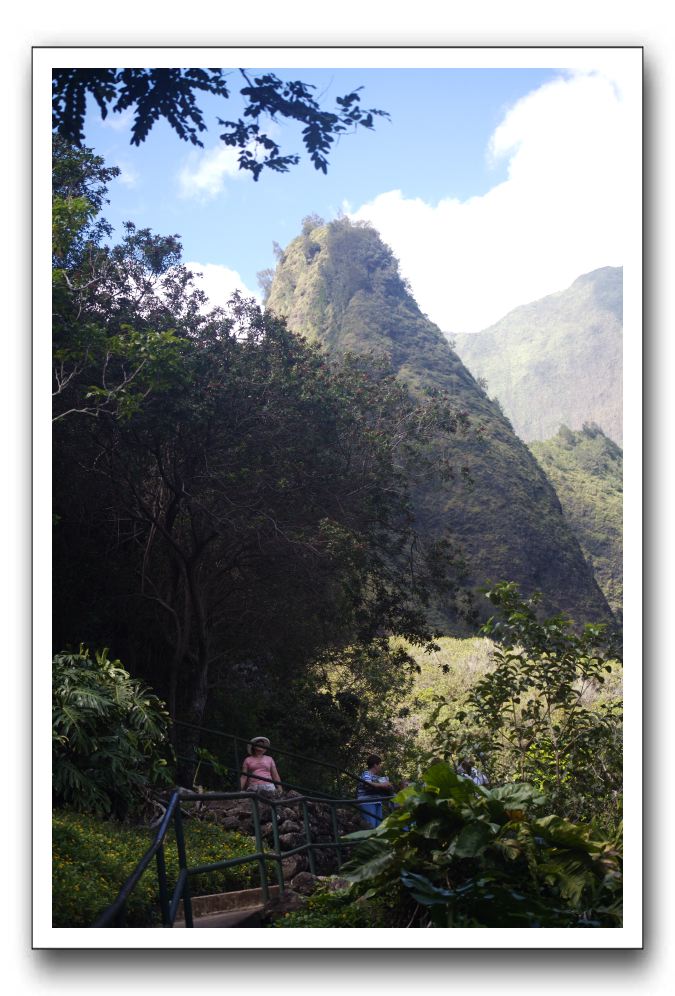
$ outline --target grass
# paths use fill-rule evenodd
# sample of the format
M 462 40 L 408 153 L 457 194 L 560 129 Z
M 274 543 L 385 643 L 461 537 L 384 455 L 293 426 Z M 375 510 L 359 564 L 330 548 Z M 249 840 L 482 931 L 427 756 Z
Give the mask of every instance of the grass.
M 125 825 L 63 810 L 53 812 L 52 833 L 53 855 L 52 883 L 53 889 L 53 925 L 57 927 L 86 927 L 91 925 L 102 911 L 113 902 L 122 886 L 154 839 L 154 833 L 146 828 Z M 255 840 L 238 833 L 226 831 L 215 825 L 187 819 L 184 824 L 188 865 L 204 864 L 255 852 Z M 160 925 L 156 866 L 153 860 L 132 894 L 127 905 L 127 925 L 132 926 Z M 257 884 L 255 864 L 250 864 L 190 877 L 192 895 L 207 894 Z M 171 829 L 165 841 L 165 854 L 170 890 L 174 885 L 179 871 L 175 838 Z

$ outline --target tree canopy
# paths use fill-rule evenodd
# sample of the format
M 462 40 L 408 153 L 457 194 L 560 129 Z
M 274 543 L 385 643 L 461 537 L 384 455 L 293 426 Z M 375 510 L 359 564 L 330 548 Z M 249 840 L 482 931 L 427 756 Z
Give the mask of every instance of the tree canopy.
M 84 124 L 88 98 L 92 98 L 100 110 L 102 118 L 134 108 L 134 120 L 131 132 L 131 144 L 140 145 L 158 120 L 164 119 L 182 140 L 202 147 L 199 134 L 207 130 L 204 115 L 197 103 L 197 94 L 213 94 L 227 101 L 233 93 L 230 78 L 233 71 L 220 68 L 127 68 L 123 69 L 71 68 L 55 70 L 53 77 L 53 129 L 58 136 L 80 147 L 84 144 Z M 234 120 L 216 119 L 222 130 L 220 138 L 226 145 L 239 149 L 239 168 L 250 172 L 256 182 L 264 168 L 277 172 L 286 172 L 300 161 L 298 153 L 284 153 L 277 141 L 261 128 L 261 120 L 296 122 L 302 127 L 302 141 L 306 152 L 316 169 L 327 172 L 329 152 L 337 137 L 360 126 L 372 130 L 375 116 L 388 117 L 387 111 L 361 108 L 360 87 L 337 99 L 335 110 L 324 109 L 314 95 L 315 86 L 296 80 L 282 80 L 271 72 L 251 78 L 245 69 L 238 69 L 245 84 L 238 92 L 244 103 L 243 116 Z
M 179 238 L 158 236 L 129 224 L 120 243 L 111 244 L 96 208 L 105 201 L 106 171 L 98 157 L 56 143 L 57 174 L 70 180 L 55 185 L 54 305 L 55 505 L 55 645 L 111 646 L 134 674 L 141 674 L 167 700 L 171 716 L 200 724 L 214 695 L 222 700 L 235 675 L 247 669 L 265 686 L 307 684 L 312 664 L 324 654 L 359 645 L 374 646 L 388 633 L 399 633 L 418 643 L 432 638 L 424 609 L 431 591 L 445 589 L 447 562 L 442 543 L 423 545 L 412 528 L 408 476 L 423 469 L 425 440 L 439 422 L 453 429 L 461 418 L 441 395 L 415 402 L 384 363 L 347 356 L 333 361 L 249 301 L 234 297 L 229 308 L 209 311 L 180 260 Z M 406 666 L 399 656 L 375 651 L 390 667 Z M 364 659 L 352 653 L 355 668 Z

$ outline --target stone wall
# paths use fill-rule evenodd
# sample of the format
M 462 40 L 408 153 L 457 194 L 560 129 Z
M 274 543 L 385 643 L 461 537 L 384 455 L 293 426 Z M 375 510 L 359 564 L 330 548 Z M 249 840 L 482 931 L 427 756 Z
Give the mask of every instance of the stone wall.
M 253 803 L 247 798 L 239 799 L 206 801 L 193 804 L 186 801 L 183 805 L 184 812 L 195 818 L 218 824 L 227 830 L 236 831 L 254 837 L 254 828 L 252 812 Z M 280 847 L 281 851 L 290 851 L 306 843 L 302 804 L 296 801 L 302 798 L 299 792 L 289 791 L 278 797 L 276 809 Z M 334 841 L 331 806 L 312 801 L 307 804 L 311 841 L 321 843 L 329 843 Z M 342 836 L 365 827 L 357 807 L 341 807 L 336 810 L 338 834 Z M 337 850 L 333 847 L 314 850 L 314 863 L 317 875 L 328 875 L 338 871 Z M 289 881 L 310 868 L 306 852 L 287 856 L 282 862 L 284 880 Z M 272 849 L 274 845 L 272 817 L 272 807 L 269 803 L 258 801 L 262 835 L 266 846 Z M 342 847 L 342 861 L 346 859 L 348 851 Z

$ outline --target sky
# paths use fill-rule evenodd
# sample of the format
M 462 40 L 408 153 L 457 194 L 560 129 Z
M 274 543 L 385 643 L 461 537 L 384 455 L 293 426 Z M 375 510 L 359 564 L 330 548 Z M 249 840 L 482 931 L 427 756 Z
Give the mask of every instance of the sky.
M 516 306 L 565 288 L 578 276 L 601 266 L 623 266 L 627 247 L 622 202 L 632 180 L 625 167 L 629 145 L 639 139 L 631 127 L 635 95 L 618 71 L 596 71 L 591 59 L 587 68 L 302 69 L 273 69 L 280 77 L 313 83 L 322 103 L 334 107 L 334 98 L 362 86 L 362 106 L 386 110 L 391 117 L 375 119 L 375 129 L 344 135 L 332 151 L 327 176 L 305 161 L 283 176 L 264 171 L 258 183 L 237 168 L 236 152 L 219 141 L 217 118 L 236 118 L 240 112 L 238 90 L 243 84 L 237 69 L 232 71 L 232 99 L 200 98 L 208 131 L 202 134 L 203 150 L 181 141 L 165 122 L 159 122 L 139 149 L 130 144 L 130 112 L 101 119 L 95 106 L 87 115 L 84 141 L 123 173 L 112 185 L 105 215 L 119 232 L 126 219 L 159 233 L 181 235 L 185 262 L 204 274 L 202 284 L 213 303 L 223 303 L 235 287 L 260 297 L 256 273 L 274 265 L 273 242 L 284 247 L 299 233 L 303 217 L 314 213 L 328 220 L 342 213 L 371 222 L 396 254 L 421 309 L 449 335 L 485 329 Z M 303 151 L 298 130 L 281 121 L 269 127 L 286 152 Z

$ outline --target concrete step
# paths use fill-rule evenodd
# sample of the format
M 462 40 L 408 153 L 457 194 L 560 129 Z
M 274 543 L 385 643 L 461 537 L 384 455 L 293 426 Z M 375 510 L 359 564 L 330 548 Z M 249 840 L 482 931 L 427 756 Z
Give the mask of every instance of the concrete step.
M 255 925 L 252 921 L 258 916 L 265 905 L 266 901 L 260 888 L 193 897 L 191 903 L 195 927 L 214 927 L 251 926 Z M 183 901 L 180 902 L 174 927 L 179 928 L 185 927 Z M 279 899 L 279 886 L 270 886 L 268 890 L 270 901 Z
M 259 906 L 253 908 L 209 914 L 193 918 L 193 928 L 224 928 L 255 927 L 259 926 L 261 913 L 265 907 Z M 177 919 L 173 928 L 185 928 L 185 922 Z

